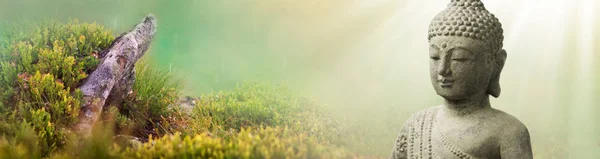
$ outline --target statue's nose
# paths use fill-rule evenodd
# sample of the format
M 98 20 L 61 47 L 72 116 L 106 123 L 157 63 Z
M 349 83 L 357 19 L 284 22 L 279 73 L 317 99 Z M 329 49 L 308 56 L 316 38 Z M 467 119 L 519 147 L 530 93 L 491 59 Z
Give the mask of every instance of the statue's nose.
M 446 76 L 450 75 L 451 72 L 450 67 L 450 61 L 445 59 L 440 59 L 440 62 L 437 69 L 438 69 L 438 74 L 441 76 Z

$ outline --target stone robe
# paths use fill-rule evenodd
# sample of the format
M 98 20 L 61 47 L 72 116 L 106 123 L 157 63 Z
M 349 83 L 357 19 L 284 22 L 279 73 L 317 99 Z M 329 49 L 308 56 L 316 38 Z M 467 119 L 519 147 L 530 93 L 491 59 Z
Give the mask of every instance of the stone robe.
M 451 143 L 447 142 L 443 134 L 436 130 L 436 115 L 439 110 L 439 107 L 431 107 L 417 113 L 412 116 L 403 126 L 397 138 L 390 158 L 395 159 L 401 159 L 405 158 L 414 159 L 436 159 L 440 158 L 447 159 L 453 158 L 462 159 L 473 159 L 475 158 L 457 148 Z

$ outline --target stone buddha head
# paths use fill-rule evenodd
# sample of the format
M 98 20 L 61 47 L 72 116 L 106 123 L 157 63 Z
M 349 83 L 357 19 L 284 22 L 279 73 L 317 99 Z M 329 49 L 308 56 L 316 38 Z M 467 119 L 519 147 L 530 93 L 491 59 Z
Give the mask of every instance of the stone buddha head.
M 476 95 L 485 96 L 491 95 L 497 98 L 500 94 L 499 78 L 507 56 L 506 51 L 502 49 L 503 43 L 503 30 L 500 22 L 492 13 L 488 12 L 480 0 L 452 0 L 446 9 L 437 15 L 430 24 L 428 40 L 430 44 L 430 73 L 432 84 L 437 94 L 443 97 L 447 100 L 456 101 L 466 100 Z

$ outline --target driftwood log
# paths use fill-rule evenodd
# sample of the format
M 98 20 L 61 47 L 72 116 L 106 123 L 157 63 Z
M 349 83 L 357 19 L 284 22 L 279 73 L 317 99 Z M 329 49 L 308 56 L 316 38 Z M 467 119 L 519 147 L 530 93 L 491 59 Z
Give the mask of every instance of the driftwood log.
M 156 31 L 156 18 L 151 14 L 147 16 L 130 31 L 122 34 L 114 40 L 109 48 L 100 53 L 100 62 L 96 69 L 92 72 L 80 87 L 79 87 L 83 93 L 83 103 L 79 115 L 79 120 L 74 129 L 81 135 L 86 136 L 90 135 L 93 127 L 101 114 L 104 106 L 116 106 L 121 105 L 125 97 L 132 92 L 132 86 L 135 80 L 135 70 L 134 65 L 146 52 Z

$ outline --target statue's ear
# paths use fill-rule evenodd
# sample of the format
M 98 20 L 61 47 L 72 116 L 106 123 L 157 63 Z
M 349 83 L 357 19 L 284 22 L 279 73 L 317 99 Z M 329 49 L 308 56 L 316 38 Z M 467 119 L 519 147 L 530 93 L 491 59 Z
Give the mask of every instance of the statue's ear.
M 500 74 L 501 74 L 504 65 L 507 57 L 507 53 L 505 49 L 500 49 L 496 54 L 495 61 L 496 67 L 495 67 L 491 78 L 489 83 L 487 92 L 494 97 L 497 98 L 499 97 L 501 90 L 499 83 Z

